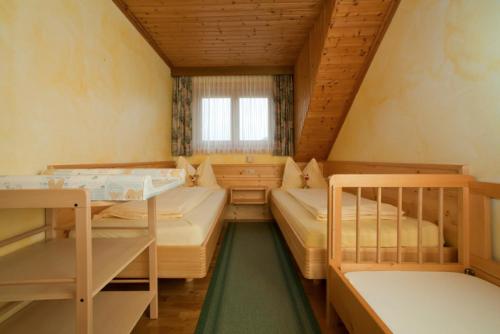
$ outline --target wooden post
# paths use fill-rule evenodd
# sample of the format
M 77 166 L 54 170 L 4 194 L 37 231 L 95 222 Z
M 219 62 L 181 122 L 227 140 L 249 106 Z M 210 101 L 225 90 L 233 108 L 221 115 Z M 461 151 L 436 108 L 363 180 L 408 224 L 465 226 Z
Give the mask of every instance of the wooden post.
M 333 202 L 334 198 L 333 191 L 333 187 L 329 183 L 328 187 L 327 198 L 327 265 L 328 266 L 333 257 L 332 241 L 334 241 L 334 216 L 333 207 L 334 209 Z
M 401 263 L 402 261 L 401 246 L 401 229 L 402 209 L 402 204 L 403 188 L 399 186 L 398 191 L 398 198 L 397 219 L 397 263 Z
M 381 221 L 381 210 L 382 192 L 382 188 L 378 186 L 377 191 L 377 226 L 376 253 L 376 262 L 379 263 L 381 262 L 381 256 L 380 252 L 381 242 L 381 225 L 380 227 Z
M 361 188 L 359 187 L 357 188 L 356 205 L 356 238 L 355 242 L 356 248 L 355 253 L 356 251 L 355 258 L 356 263 L 360 263 L 360 217 L 361 207 L 360 209 L 361 203 Z
M 147 200 L 148 206 L 148 224 L 149 236 L 155 240 L 150 244 L 148 249 L 149 253 L 149 290 L 154 296 L 150 304 L 150 319 L 158 319 L 158 276 L 157 253 L 156 243 L 157 231 L 157 200 L 156 196 L 151 198 Z
M 335 229 L 334 236 L 335 237 L 334 244 L 334 256 L 333 256 L 336 267 L 340 269 L 342 260 L 342 187 L 334 187 L 333 191 L 334 193 L 333 205 L 334 219 L 334 231 Z
M 76 333 L 81 334 L 89 334 L 93 332 L 93 301 L 92 268 L 92 249 L 91 226 L 91 208 L 89 204 L 85 207 L 80 207 L 75 204 L 76 258 Z
M 439 232 L 439 263 L 443 264 L 444 262 L 444 190 L 441 186 L 441 188 L 439 188 L 439 201 L 438 205 L 439 207 L 438 212 L 439 218 L 438 216 Z
M 55 232 L 54 228 L 56 224 L 57 214 L 57 213 L 56 209 L 48 208 L 46 209 L 45 210 L 45 223 L 46 227 L 45 234 L 45 241 L 56 238 L 55 237 Z
M 461 262 L 465 268 L 470 267 L 470 238 L 469 231 L 470 227 L 469 196 L 469 187 L 462 187 L 462 193 L 461 199 L 462 205 L 461 218 L 460 220 L 461 222 L 459 230 L 459 241 L 461 242 L 460 246 L 461 252 L 459 252 L 459 262 Z
M 419 186 L 418 191 L 418 224 L 417 239 L 418 261 L 419 265 L 423 263 L 422 248 L 422 231 L 423 209 L 423 188 Z

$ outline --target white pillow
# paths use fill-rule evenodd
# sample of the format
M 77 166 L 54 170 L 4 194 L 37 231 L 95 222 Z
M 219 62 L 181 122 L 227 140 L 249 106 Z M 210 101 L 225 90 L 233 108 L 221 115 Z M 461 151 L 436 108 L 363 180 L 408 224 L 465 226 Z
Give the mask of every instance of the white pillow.
M 196 183 L 197 186 L 206 187 L 210 187 L 221 188 L 218 184 L 214 173 L 210 162 L 210 159 L 207 157 L 203 162 L 203 163 L 199 165 L 197 170 L 196 173 L 197 176 Z
M 282 185 L 281 189 L 298 188 L 304 188 L 304 180 L 303 175 L 298 165 L 294 162 L 292 158 L 288 157 L 286 161 L 283 176 Z
M 194 186 L 194 179 L 196 172 L 196 170 L 184 157 L 180 156 L 177 160 L 176 164 L 176 168 L 179 169 L 184 169 L 186 172 L 185 186 L 189 187 Z
M 306 166 L 303 171 L 304 178 L 306 183 L 309 188 L 327 188 L 327 183 L 316 160 L 313 157 Z

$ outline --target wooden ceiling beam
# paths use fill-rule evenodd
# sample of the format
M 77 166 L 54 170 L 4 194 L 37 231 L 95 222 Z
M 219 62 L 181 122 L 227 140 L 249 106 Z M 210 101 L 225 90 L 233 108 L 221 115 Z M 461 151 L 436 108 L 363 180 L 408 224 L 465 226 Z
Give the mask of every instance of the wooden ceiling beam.
M 223 75 L 268 75 L 289 74 L 293 74 L 293 66 L 233 66 L 229 67 L 177 67 L 172 69 L 172 76 L 200 76 Z
M 295 70 L 299 75 L 295 76 L 295 93 L 296 137 L 296 160 L 301 161 L 314 157 L 321 160 L 326 159 L 339 133 L 379 45 L 401 0 L 326 0 L 320 17 L 312 28 L 296 62 Z
M 171 69 L 173 68 L 173 64 L 167 56 L 156 42 L 152 37 L 147 30 L 129 9 L 126 3 L 122 0 L 112 0 L 115 4 L 122 12 L 144 38 L 148 43 L 156 52 L 160 57 L 167 65 Z

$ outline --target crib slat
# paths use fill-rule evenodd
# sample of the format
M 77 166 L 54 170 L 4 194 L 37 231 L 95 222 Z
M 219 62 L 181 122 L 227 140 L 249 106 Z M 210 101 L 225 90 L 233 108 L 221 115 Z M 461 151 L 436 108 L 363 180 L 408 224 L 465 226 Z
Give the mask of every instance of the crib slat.
M 356 263 L 359 263 L 360 257 L 360 235 L 359 237 L 360 231 L 360 214 L 361 208 L 360 210 L 361 200 L 361 188 L 359 187 L 357 188 L 356 209 Z
M 401 253 L 401 227 L 402 207 L 402 203 L 403 191 L 402 187 L 398 187 L 398 197 L 397 218 L 397 263 L 401 263 L 402 262 Z
M 342 262 L 342 230 L 341 232 L 342 224 L 342 188 L 334 188 L 333 191 L 334 197 L 332 202 L 334 208 L 333 212 L 334 216 L 334 227 L 333 225 L 334 231 L 334 245 L 333 254 L 332 256 L 335 264 L 339 269 Z
M 442 265 L 444 262 L 444 190 L 443 188 L 439 188 L 439 239 L 439 261 Z
M 382 192 L 382 188 L 378 186 L 377 191 L 377 230 L 376 251 L 376 259 L 377 263 L 381 263 L 380 245 L 381 247 L 381 234 L 380 236 L 381 230 L 380 226 L 381 214 L 381 208 Z
M 418 254 L 418 262 L 419 264 L 423 263 L 422 252 L 422 222 L 423 202 L 423 188 L 419 186 L 418 191 L 418 223 L 417 240 L 418 246 L 417 244 Z

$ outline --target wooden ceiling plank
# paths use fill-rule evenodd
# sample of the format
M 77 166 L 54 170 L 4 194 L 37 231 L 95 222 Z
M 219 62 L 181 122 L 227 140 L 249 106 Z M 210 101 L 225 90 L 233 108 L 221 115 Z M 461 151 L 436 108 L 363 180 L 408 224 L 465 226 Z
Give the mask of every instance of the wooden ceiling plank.
M 301 47 L 322 6 L 324 0 L 214 0 L 210 1 L 194 0 L 118 0 L 127 6 L 128 10 L 153 39 L 155 43 L 171 61 L 175 67 L 182 67 L 258 66 L 269 65 L 292 66 Z
M 306 113 L 302 118 L 302 127 L 298 132 L 296 140 L 296 157 L 305 160 L 312 158 L 325 159 L 328 155 L 332 144 L 334 143 L 347 114 L 352 104 L 373 57 L 398 5 L 401 0 L 327 0 L 327 4 L 331 4 L 331 14 L 330 21 L 316 24 L 315 28 L 311 29 L 309 40 L 314 42 L 323 41 L 320 54 L 311 52 L 312 82 L 307 99 L 306 108 L 301 111 Z M 322 24 L 329 27 L 322 30 L 317 27 Z M 305 64 L 297 62 L 301 67 Z M 322 34 L 318 39 L 318 34 Z
M 135 27 L 139 32 L 162 59 L 166 63 L 169 68 L 173 68 L 173 64 L 164 52 L 158 45 L 154 39 L 151 36 L 147 30 L 139 21 L 128 8 L 124 0 L 112 0 L 115 4 Z

